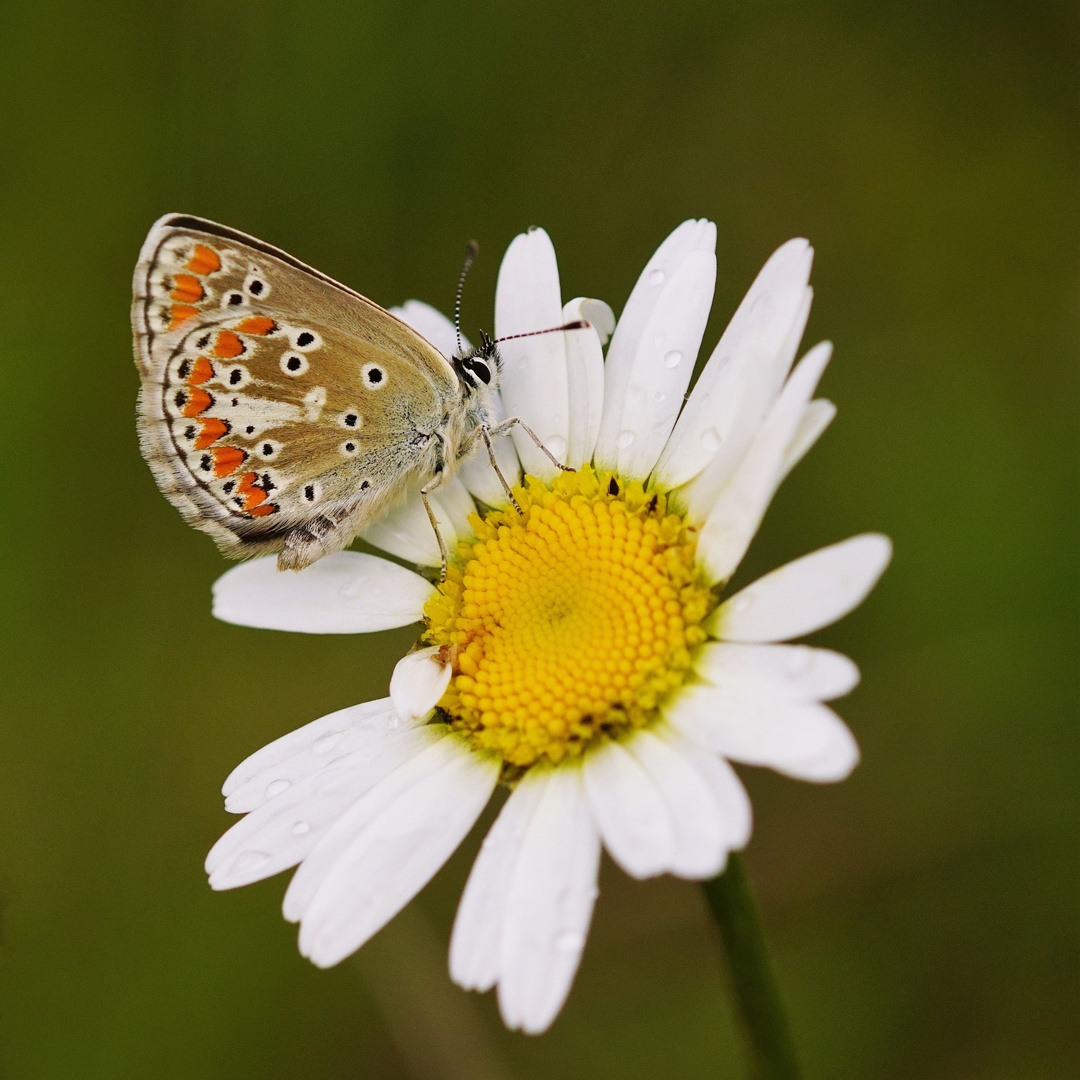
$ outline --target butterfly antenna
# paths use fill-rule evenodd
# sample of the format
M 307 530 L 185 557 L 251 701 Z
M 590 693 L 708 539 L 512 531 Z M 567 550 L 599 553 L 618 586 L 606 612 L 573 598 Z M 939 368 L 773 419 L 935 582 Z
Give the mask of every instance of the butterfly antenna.
M 464 263 L 458 280 L 455 297 L 454 314 L 454 320 L 457 348 L 457 355 L 462 355 L 462 343 L 460 325 L 460 314 L 462 295 L 466 277 L 478 254 L 478 244 L 474 239 L 468 242 Z
M 505 341 L 563 331 L 568 331 L 588 328 L 591 324 L 583 320 L 579 320 L 559 326 L 536 331 L 520 333 L 509 335 L 496 339 L 496 343 Z

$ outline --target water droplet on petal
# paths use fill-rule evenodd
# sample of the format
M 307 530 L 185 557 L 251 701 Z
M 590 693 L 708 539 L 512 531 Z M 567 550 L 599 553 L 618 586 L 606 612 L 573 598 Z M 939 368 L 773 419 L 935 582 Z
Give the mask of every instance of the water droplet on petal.
M 813 655 L 810 649 L 806 647 L 793 647 L 789 653 L 786 666 L 789 674 L 794 675 L 799 675 L 805 673 L 811 665 L 813 660 Z
M 576 931 L 568 931 L 559 935 L 555 944 L 556 950 L 563 953 L 571 953 L 579 951 L 584 945 L 585 939 L 584 935 Z
M 627 390 L 625 402 L 627 408 L 633 411 L 639 411 L 644 406 L 645 400 L 645 391 L 643 387 L 639 385 L 633 385 Z
M 313 753 L 321 756 L 327 754 L 331 751 L 339 744 L 343 737 L 344 732 L 329 732 L 319 737 L 312 746 Z
M 733 612 L 745 612 L 753 606 L 754 600 L 753 596 L 744 591 L 732 599 L 731 603 Z
M 683 353 L 679 350 L 669 350 L 664 357 L 664 364 L 666 368 L 673 369 L 679 365 L 683 358 Z
M 291 785 L 290 781 L 282 778 L 274 780 L 267 786 L 265 794 L 267 799 L 273 798 L 287 790 Z
M 305 821 L 298 821 L 293 825 L 292 830 L 293 834 L 297 836 L 301 836 L 305 835 L 309 832 L 311 827 L 309 823 Z
M 658 402 L 662 402 L 666 399 L 666 395 L 661 391 L 656 391 L 654 394 L 654 399 Z
M 341 597 L 349 599 L 354 598 L 358 595 L 361 585 L 359 580 L 354 579 L 343 584 L 339 591 Z
M 716 453 L 721 447 L 722 443 L 722 439 L 718 430 L 714 427 L 710 427 L 703 432 L 701 436 L 701 443 L 703 448 L 710 453 Z
M 548 436 L 545 444 L 550 452 L 558 459 L 562 460 L 566 454 L 567 448 L 567 443 L 566 439 L 558 435 Z
M 661 269 L 658 268 L 651 271 L 649 275 L 649 282 L 653 285 L 661 285 L 665 279 L 665 272 Z
M 623 430 L 617 438 L 617 447 L 620 449 L 626 449 L 632 445 L 635 440 L 636 436 L 635 432 L 628 430 Z
M 387 719 L 387 728 L 390 730 L 395 730 L 399 727 L 400 719 L 395 713 Z

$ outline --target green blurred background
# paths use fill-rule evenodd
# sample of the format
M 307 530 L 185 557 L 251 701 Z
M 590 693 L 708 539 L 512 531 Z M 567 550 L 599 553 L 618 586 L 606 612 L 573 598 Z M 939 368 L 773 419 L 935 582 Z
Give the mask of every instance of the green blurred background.
M 414 633 L 320 639 L 239 629 L 210 619 L 209 586 L 226 565 L 159 495 L 137 451 L 128 311 L 131 269 L 147 226 L 166 210 L 204 214 L 265 238 L 388 305 L 415 296 L 448 309 L 466 239 L 483 247 L 466 295 L 465 329 L 490 328 L 495 271 L 507 241 L 527 225 L 545 225 L 559 252 L 564 296 L 599 295 L 619 310 L 648 254 L 681 219 L 705 215 L 718 222 L 719 279 L 707 350 L 770 251 L 793 234 L 809 236 L 818 251 L 809 342 L 829 336 L 838 352 L 823 386 L 840 417 L 776 500 L 743 577 L 867 528 L 892 534 L 896 561 L 864 609 L 817 637 L 859 660 L 864 683 L 842 706 L 865 755 L 850 781 L 827 789 L 743 769 L 757 812 L 749 853 L 808 1078 L 1054 1079 L 1079 1076 L 1075 467 L 1077 300 L 1078 53 L 1076 9 L 1065 1 L 763 3 L 281 2 L 92 3 L 34 0 L 4 5 L 0 57 L 0 345 L 4 624 L 0 758 L 0 1074 L 2 1078 L 689 1078 L 743 1075 L 723 970 L 696 886 L 671 879 L 636 884 L 606 864 L 592 936 L 569 1005 L 548 1035 L 531 1039 L 502 1030 L 493 1002 L 450 987 L 443 956 L 454 909 L 479 833 L 410 908 L 353 959 L 326 973 L 304 962 L 278 909 L 285 876 L 229 894 L 211 893 L 200 863 L 228 821 L 217 789 L 231 767 L 263 743 L 323 713 L 384 693 L 392 664 Z

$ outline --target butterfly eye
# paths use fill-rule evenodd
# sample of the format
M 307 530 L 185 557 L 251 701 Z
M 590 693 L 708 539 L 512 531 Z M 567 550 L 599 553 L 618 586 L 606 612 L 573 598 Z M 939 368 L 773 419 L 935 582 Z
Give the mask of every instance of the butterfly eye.
M 470 366 L 474 374 L 486 385 L 490 384 L 491 380 L 491 373 L 489 367 L 484 363 L 480 361 L 474 360 Z
M 375 389 L 379 388 L 385 384 L 385 373 L 379 365 L 375 364 L 367 364 L 362 369 L 361 375 L 364 383 L 368 388 Z
M 287 375 L 294 377 L 298 377 L 306 373 L 309 367 L 309 361 L 304 357 L 294 353 L 283 355 L 280 365 L 283 372 Z
M 293 347 L 299 350 L 306 351 L 318 348 L 322 345 L 322 339 L 316 332 L 305 329 L 303 330 L 295 331 L 292 336 L 292 341 Z

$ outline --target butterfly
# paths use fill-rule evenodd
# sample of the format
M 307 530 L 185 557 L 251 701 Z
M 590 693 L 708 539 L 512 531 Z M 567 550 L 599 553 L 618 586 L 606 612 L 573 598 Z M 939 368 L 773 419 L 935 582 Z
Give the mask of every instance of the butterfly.
M 276 248 L 230 228 L 192 216 L 169 214 L 154 223 L 142 248 L 134 275 L 132 316 L 135 359 L 142 380 L 137 409 L 140 446 L 160 489 L 191 525 L 211 535 L 224 555 L 235 558 L 278 552 L 278 569 L 300 569 L 344 547 L 418 480 L 446 564 L 445 548 L 426 495 L 482 440 L 510 501 L 514 498 L 496 463 L 491 439 L 518 424 L 548 453 L 519 417 L 495 423 L 499 360 L 496 342 L 482 334 L 480 347 L 448 359 L 407 324 L 370 300 Z

